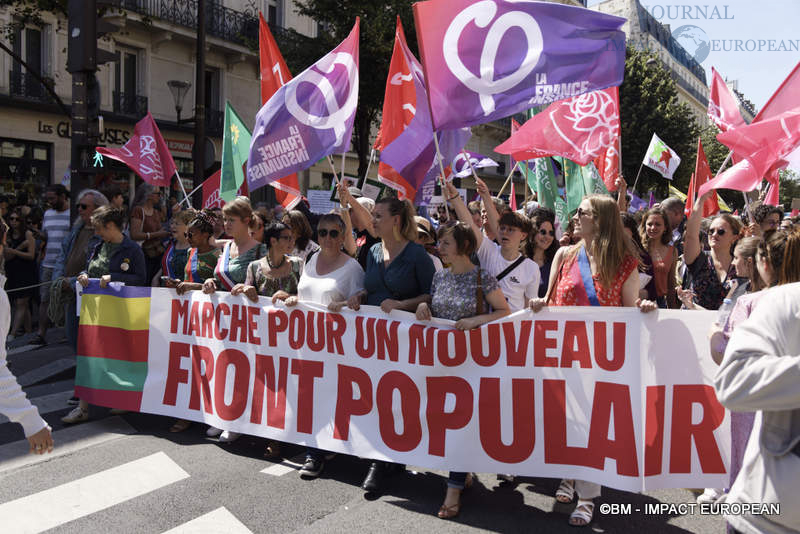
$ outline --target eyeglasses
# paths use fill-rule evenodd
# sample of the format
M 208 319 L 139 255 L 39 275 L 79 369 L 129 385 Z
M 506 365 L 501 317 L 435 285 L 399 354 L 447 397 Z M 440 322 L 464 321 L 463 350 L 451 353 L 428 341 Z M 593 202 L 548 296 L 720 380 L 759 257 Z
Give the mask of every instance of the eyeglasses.
M 317 233 L 320 238 L 324 238 L 328 236 L 330 236 L 330 238 L 335 239 L 340 235 L 340 231 L 335 229 L 327 230 L 329 229 L 319 229 Z
M 577 209 L 577 216 L 580 217 L 586 216 L 587 217 L 593 217 L 593 213 L 592 210 L 585 210 L 579 207 Z
M 709 229 L 708 234 L 710 236 L 716 235 L 720 237 L 724 236 L 726 234 L 726 230 L 724 228 L 720 228 L 716 229 L 712 228 L 713 229 Z
M 89 208 L 89 205 L 82 203 L 81 203 L 77 205 L 79 209 L 85 210 Z
M 185 236 L 190 239 L 194 236 L 193 232 L 189 231 L 190 232 L 185 232 Z
M 554 236 L 554 231 L 548 231 L 544 229 L 540 229 L 538 233 L 539 233 L 539 235 L 545 236 L 549 235 L 550 236 Z

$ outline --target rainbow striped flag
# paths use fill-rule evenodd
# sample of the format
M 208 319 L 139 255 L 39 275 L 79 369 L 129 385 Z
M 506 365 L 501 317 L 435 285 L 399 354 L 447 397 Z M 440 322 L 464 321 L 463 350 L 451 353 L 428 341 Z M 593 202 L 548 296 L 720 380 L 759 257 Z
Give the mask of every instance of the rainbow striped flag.
M 83 292 L 79 325 L 75 387 L 75 395 L 91 404 L 139 412 L 142 400 L 142 393 L 148 370 L 148 359 L 151 288 L 126 286 L 100 288 L 98 281 L 92 280 Z

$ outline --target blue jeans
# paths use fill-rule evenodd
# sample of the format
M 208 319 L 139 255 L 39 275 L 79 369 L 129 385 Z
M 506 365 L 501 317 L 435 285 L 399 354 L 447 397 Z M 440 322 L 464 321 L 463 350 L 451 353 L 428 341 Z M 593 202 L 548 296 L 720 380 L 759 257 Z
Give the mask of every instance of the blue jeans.
M 69 345 L 76 354 L 77 352 L 78 331 L 79 323 L 79 318 L 76 314 L 76 301 L 74 297 L 72 298 L 66 298 L 64 303 L 65 321 L 65 332 Z
M 449 475 L 447 484 L 448 488 L 452 488 L 459 489 L 463 490 L 464 489 L 467 476 L 468 472 L 450 472 Z

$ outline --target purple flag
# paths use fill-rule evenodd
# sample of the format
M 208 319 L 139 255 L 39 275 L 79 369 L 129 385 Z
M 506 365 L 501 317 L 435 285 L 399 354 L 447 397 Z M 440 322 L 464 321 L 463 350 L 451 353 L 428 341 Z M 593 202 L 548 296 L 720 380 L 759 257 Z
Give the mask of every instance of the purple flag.
M 656 201 L 653 191 L 650 191 L 649 201 L 648 205 L 648 209 L 653 207 L 655 205 Z
M 582 8 L 551 3 L 513 0 L 430 0 L 413 4 L 418 36 L 428 87 L 435 129 L 452 128 L 488 122 L 540 105 L 620 84 L 623 80 L 625 56 L 625 35 L 621 28 L 626 19 Z
M 404 41 L 400 41 L 406 64 L 410 66 L 408 74 L 397 80 L 403 82 L 412 81 L 416 100 L 412 106 L 414 115 L 403 132 L 381 150 L 380 159 L 381 163 L 389 166 L 394 172 L 379 175 L 380 180 L 403 193 L 404 197 L 413 197 L 417 201 L 422 201 L 423 185 L 441 173 L 436 155 L 430 111 L 428 106 L 425 80 L 421 66 Z M 442 158 L 445 168 L 463 148 L 472 135 L 468 127 L 454 130 L 444 130 L 437 133 Z
M 466 151 L 462 151 L 454 157 L 451 165 L 454 175 L 452 176 L 461 178 L 472 175 L 472 168 L 476 169 L 490 167 L 498 167 L 499 163 L 486 156 L 477 153 Z
M 359 78 L 358 59 L 359 21 L 358 17 L 350 35 L 336 48 L 275 92 L 257 114 L 247 165 L 247 178 L 250 191 L 293 173 L 310 167 L 320 159 L 335 152 L 343 152 L 349 148 L 357 103 Z
M 632 197 L 631 198 L 628 211 L 631 213 L 635 213 L 642 209 L 648 209 L 648 202 L 637 196 L 633 190 L 628 190 L 628 194 Z

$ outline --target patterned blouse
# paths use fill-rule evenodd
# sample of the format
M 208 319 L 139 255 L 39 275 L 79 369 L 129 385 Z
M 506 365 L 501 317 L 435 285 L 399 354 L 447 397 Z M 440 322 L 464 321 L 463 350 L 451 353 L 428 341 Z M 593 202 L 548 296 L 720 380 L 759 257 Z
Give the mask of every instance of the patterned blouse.
M 693 263 L 687 266 L 687 270 L 691 277 L 691 288 L 695 294 L 695 303 L 708 310 L 715 310 L 719 308 L 730 289 L 730 281 L 736 277 L 735 267 L 732 261 L 724 281 L 720 280 L 714 265 L 711 253 L 702 250 Z
M 270 297 L 281 289 L 291 295 L 296 295 L 298 283 L 303 270 L 304 261 L 300 258 L 292 256 L 286 256 L 286 260 L 290 263 L 290 270 L 288 274 L 280 278 L 274 278 L 266 274 L 269 269 L 266 257 L 253 262 L 248 266 L 245 284 L 254 286 L 260 296 Z
M 602 285 L 598 274 L 592 275 L 597 298 L 601 306 L 622 306 L 622 287 L 627 279 L 638 266 L 638 260 L 632 256 L 626 256 L 622 262 L 613 281 L 612 285 L 608 288 Z M 552 305 L 559 306 L 574 306 L 578 304 L 575 292 L 577 285 L 569 274 L 570 270 L 577 260 L 578 254 L 573 254 L 571 258 L 566 259 L 561 265 L 555 287 L 555 297 Z
M 432 298 L 431 309 L 434 317 L 456 321 L 463 318 L 476 316 L 478 280 L 478 266 L 472 270 L 459 274 L 453 274 L 450 269 L 444 269 L 434 274 L 431 289 Z M 488 313 L 491 309 L 486 299 L 486 295 L 499 288 L 497 280 L 485 270 L 480 269 L 480 280 L 484 298 L 484 313 Z
M 214 278 L 214 272 L 220 253 L 220 249 L 213 249 L 204 253 L 199 253 L 195 247 L 189 250 L 188 258 L 185 263 L 184 276 L 184 280 L 201 283 L 210 278 Z M 196 269 L 192 266 L 196 262 Z

